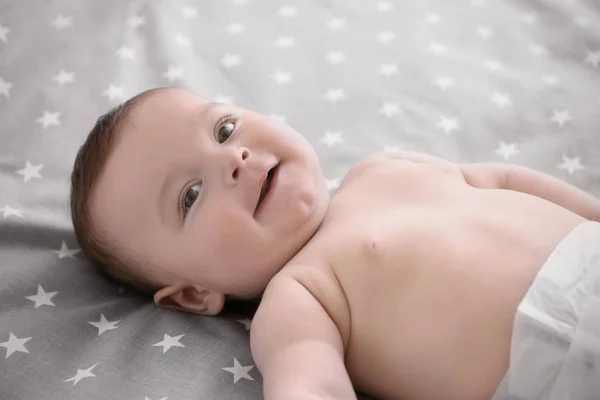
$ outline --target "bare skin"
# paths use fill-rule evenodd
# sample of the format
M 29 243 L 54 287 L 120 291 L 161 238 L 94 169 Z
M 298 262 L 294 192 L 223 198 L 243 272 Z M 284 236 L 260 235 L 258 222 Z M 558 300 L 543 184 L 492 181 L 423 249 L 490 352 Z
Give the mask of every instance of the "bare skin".
M 279 121 L 238 107 L 215 104 L 182 89 L 164 89 L 145 94 L 131 112 L 92 194 L 92 219 L 97 230 L 114 245 L 113 251 L 139 261 L 136 267 L 163 287 L 154 294 L 156 305 L 206 315 L 218 315 L 227 298 L 263 298 L 252 324 L 251 350 L 264 379 L 264 395 L 267 400 L 353 399 L 355 388 L 380 399 L 489 400 L 508 367 L 512 321 L 516 309 L 542 265 L 561 239 L 585 219 L 600 220 L 600 201 L 556 178 L 521 167 L 504 164 L 454 164 L 431 156 L 409 153 L 369 156 L 358 163 L 345 178 L 334 197 L 330 199 L 317 156 L 303 135 Z M 273 172 L 270 187 L 263 182 Z
M 512 183 L 515 189 L 535 190 L 596 220 L 600 218 L 600 203 L 562 182 L 527 170 L 514 169 L 511 183 L 506 180 L 507 168 L 494 164 L 468 165 L 462 170 L 454 164 L 420 154 L 372 156 L 352 170 L 331 202 L 327 216 L 313 240 L 270 282 L 253 323 L 252 334 L 252 352 L 264 377 L 265 399 L 355 399 L 352 386 L 379 399 L 477 400 L 490 399 L 508 369 L 513 319 L 516 309 L 544 262 L 563 237 L 587 219 L 562 206 L 533 195 L 499 188 Z

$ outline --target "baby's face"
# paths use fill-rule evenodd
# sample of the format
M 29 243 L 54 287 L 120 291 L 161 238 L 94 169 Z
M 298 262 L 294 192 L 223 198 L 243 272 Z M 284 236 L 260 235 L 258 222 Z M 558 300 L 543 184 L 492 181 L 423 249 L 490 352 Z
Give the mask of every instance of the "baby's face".
M 270 279 L 296 254 L 315 232 L 326 213 L 329 197 L 317 156 L 303 136 L 279 120 L 229 105 L 212 103 L 190 92 L 177 89 L 165 89 L 152 92 L 135 104 L 101 175 L 92 198 L 92 219 L 106 235 L 138 260 L 146 260 L 143 271 L 166 286 L 184 283 L 198 285 L 210 291 L 245 298 L 257 297 L 262 293 Z M 274 173 L 267 196 L 263 199 L 261 188 L 269 170 Z

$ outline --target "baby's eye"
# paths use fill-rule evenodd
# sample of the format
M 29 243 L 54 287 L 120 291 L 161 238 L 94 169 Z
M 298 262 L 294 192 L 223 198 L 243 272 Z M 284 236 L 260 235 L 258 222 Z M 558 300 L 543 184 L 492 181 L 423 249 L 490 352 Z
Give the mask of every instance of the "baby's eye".
M 197 198 L 199 194 L 200 189 L 200 185 L 196 184 L 188 189 L 183 200 L 182 204 L 184 212 L 187 213 L 188 210 L 193 204 Z
M 220 144 L 224 142 L 230 137 L 233 132 L 235 128 L 235 124 L 233 120 L 226 120 L 225 122 L 221 124 L 217 133 L 217 140 Z

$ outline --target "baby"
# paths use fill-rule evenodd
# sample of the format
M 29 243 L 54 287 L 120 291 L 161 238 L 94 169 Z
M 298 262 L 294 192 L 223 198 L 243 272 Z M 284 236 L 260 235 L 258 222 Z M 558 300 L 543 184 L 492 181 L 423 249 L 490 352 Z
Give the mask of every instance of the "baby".
M 555 299 L 554 309 L 568 309 L 567 292 L 548 280 L 555 276 L 567 278 L 578 270 L 583 254 L 597 254 L 586 271 L 600 270 L 600 223 L 600 201 L 567 183 L 524 167 L 497 163 L 457 164 L 420 153 L 377 154 L 364 158 L 351 169 L 331 200 L 316 153 L 303 136 L 281 121 L 230 105 L 213 103 L 183 89 L 161 88 L 142 93 L 100 118 L 77 155 L 72 176 L 71 211 L 76 234 L 85 255 L 106 274 L 152 295 L 156 305 L 206 315 L 218 315 L 227 299 L 262 299 L 251 328 L 251 351 L 263 378 L 265 400 L 356 399 L 355 389 L 380 399 L 534 399 L 555 389 L 511 381 L 511 372 L 537 356 L 516 356 L 513 352 L 525 342 L 513 334 L 533 316 L 548 322 L 542 311 L 546 302 Z M 555 383 L 565 357 L 545 361 L 543 378 Z M 577 296 L 593 299 L 582 287 L 600 297 L 600 284 L 578 286 Z M 583 311 L 578 307 L 567 312 L 574 333 Z M 549 323 L 548 334 L 558 342 L 557 323 Z M 595 275 L 583 274 L 572 279 L 588 283 Z

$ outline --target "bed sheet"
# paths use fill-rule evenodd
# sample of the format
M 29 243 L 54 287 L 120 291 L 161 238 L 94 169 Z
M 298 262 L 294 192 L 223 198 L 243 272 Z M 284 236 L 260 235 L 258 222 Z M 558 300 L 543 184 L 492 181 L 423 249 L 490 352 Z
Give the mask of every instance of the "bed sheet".
M 74 156 L 97 116 L 140 91 L 159 86 L 187 87 L 211 99 L 235 104 L 281 118 L 305 135 L 318 153 L 332 194 L 351 165 L 367 154 L 398 149 L 423 151 L 455 161 L 495 161 L 516 163 L 540 169 L 600 196 L 600 2 L 593 0 L 438 0 L 416 1 L 182 0 L 28 1 L 6 0 L 0 2 L 0 399 L 27 399 L 262 399 L 261 378 L 252 360 L 248 339 L 252 311 L 235 310 L 217 319 L 157 309 L 150 300 L 101 278 L 82 257 L 72 231 L 67 204 L 68 180 Z

